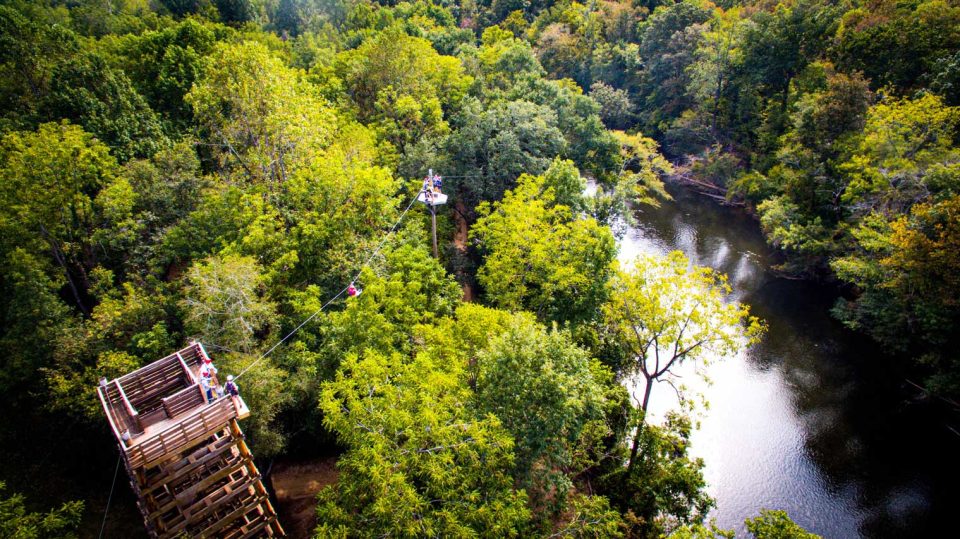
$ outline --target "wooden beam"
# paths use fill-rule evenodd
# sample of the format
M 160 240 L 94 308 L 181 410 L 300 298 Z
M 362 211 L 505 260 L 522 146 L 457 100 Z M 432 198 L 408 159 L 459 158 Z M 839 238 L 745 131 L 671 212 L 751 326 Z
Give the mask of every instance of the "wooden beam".
M 176 354 L 183 369 L 187 376 L 190 381 L 191 379 L 193 384 L 197 384 L 199 383 L 196 377 L 192 371 L 188 366 L 179 351 Z
M 170 532 L 177 533 L 181 532 L 191 523 L 201 522 L 217 510 L 235 501 L 243 500 L 243 496 L 251 497 L 256 496 L 249 491 L 250 484 L 256 479 L 246 475 L 241 479 L 224 486 L 187 508 L 182 508 L 182 512 L 186 521 L 169 529 Z
M 207 353 L 202 343 L 201 342 L 197 342 L 196 344 L 198 348 L 201 355 L 202 359 L 210 359 L 210 357 Z
M 216 537 L 221 530 L 240 518 L 244 516 L 251 511 L 255 510 L 263 500 L 263 496 L 256 496 L 244 502 L 242 506 L 228 514 L 217 522 L 203 530 L 199 535 L 202 537 Z
M 174 483 L 220 457 L 229 452 L 236 446 L 236 439 L 230 438 L 224 438 L 202 448 L 209 451 L 204 454 L 192 455 L 170 466 L 161 474 L 150 478 L 151 485 L 143 492 L 147 495 L 151 495 L 156 490 Z M 224 443 L 225 439 L 229 443 Z M 191 457 L 195 459 L 190 461 Z
M 104 394 L 103 387 L 98 386 L 97 393 L 106 414 L 112 430 L 117 440 L 121 445 L 121 447 L 125 450 L 126 446 L 116 425 L 114 415 L 112 408 L 108 403 Z
M 261 516 L 262 520 L 258 523 L 254 522 L 255 526 L 247 530 L 239 539 L 250 539 L 259 536 L 259 534 L 263 529 L 276 521 L 275 517 L 266 514 Z
M 123 390 L 123 386 L 121 385 L 119 380 L 114 380 L 113 383 L 117 384 L 117 389 L 121 390 L 120 391 L 120 396 L 123 400 L 123 404 L 127 407 L 127 411 L 135 420 L 137 416 L 137 409 L 133 407 L 130 403 L 130 399 L 127 398 L 127 393 Z
M 239 458 L 234 461 L 229 463 L 221 469 L 206 477 L 183 491 L 175 494 L 171 494 L 170 500 L 165 502 L 160 506 L 152 510 L 149 518 L 154 519 L 175 508 L 189 504 L 182 503 L 187 494 L 194 496 L 190 501 L 205 497 L 203 490 L 207 488 L 214 483 L 242 469 L 245 469 L 245 459 Z

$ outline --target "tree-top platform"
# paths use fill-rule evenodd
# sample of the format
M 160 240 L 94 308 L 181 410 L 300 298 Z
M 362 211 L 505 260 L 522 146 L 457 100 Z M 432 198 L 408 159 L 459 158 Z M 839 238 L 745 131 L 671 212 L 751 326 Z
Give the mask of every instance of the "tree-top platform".
M 112 381 L 103 380 L 97 390 L 120 451 L 149 534 L 153 537 L 211 537 L 238 538 L 279 536 L 283 533 L 237 421 L 250 415 L 242 397 L 222 396 L 208 403 L 199 382 L 201 365 L 208 356 L 201 343 L 193 343 L 188 347 Z

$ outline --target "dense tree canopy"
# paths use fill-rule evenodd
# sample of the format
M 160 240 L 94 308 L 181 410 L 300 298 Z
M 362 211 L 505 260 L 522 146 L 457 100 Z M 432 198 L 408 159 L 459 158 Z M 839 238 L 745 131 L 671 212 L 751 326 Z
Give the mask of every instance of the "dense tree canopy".
M 571 470 L 574 450 L 588 422 L 600 418 L 602 389 L 592 372 L 600 366 L 591 364 L 587 352 L 575 346 L 566 333 L 556 331 L 548 333 L 531 321 L 518 318 L 506 332 L 491 341 L 487 348 L 478 355 L 476 362 L 476 390 L 479 411 L 494 414 L 515 439 L 516 475 L 521 484 L 526 485 L 535 502 L 543 503 L 548 494 L 556 498 L 553 503 L 560 507 L 571 485 L 563 472 Z
M 462 366 L 442 363 L 428 352 L 422 352 L 410 361 L 395 353 L 388 357 L 372 351 L 361 357 L 347 357 L 334 380 L 324 384 L 321 402 L 326 423 L 349 449 L 339 463 L 341 476 L 336 486 L 321 493 L 318 511 L 320 535 L 351 535 L 359 531 L 365 536 L 392 534 L 407 536 L 437 535 L 501 537 L 519 535 L 529 517 L 523 492 L 512 489 L 513 441 L 494 416 L 470 417 L 468 406 L 469 390 L 458 381 Z
M 478 278 L 493 304 L 509 309 L 523 309 L 533 311 L 544 320 L 563 321 L 584 321 L 593 317 L 604 297 L 604 286 L 616 251 L 612 234 L 592 218 L 579 215 L 570 207 L 557 203 L 557 191 L 548 184 L 548 177 L 562 173 L 558 170 L 564 163 L 556 162 L 553 169 L 542 176 L 522 176 L 515 190 L 507 192 L 502 200 L 493 206 L 482 205 L 478 208 L 481 216 L 472 231 L 485 258 L 484 265 L 478 270 Z
M 20 539 L 71 538 L 77 537 L 75 530 L 79 521 L 82 508 L 82 502 L 74 502 L 66 504 L 60 508 L 45 514 L 27 512 L 22 495 L 6 496 L 4 483 L 0 483 L 0 513 L 0 532 L 3 536 Z

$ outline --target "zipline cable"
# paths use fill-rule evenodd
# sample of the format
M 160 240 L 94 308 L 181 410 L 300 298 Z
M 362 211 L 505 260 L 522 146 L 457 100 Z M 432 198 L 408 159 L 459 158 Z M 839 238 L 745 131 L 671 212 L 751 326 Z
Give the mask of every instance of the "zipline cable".
M 304 320 L 295 328 L 281 339 L 238 374 L 234 379 L 239 379 L 254 366 L 268 356 L 278 347 L 285 342 L 303 327 L 321 313 L 327 307 L 342 296 L 348 290 L 350 285 L 357 280 L 360 276 L 364 267 L 368 266 L 383 247 L 394 232 L 423 191 L 423 189 L 415 194 L 410 202 L 376 248 L 361 266 L 357 273 L 347 286 L 342 289 L 325 303 L 316 311 Z
M 229 348 L 220 345 L 209 341 L 203 341 L 204 346 L 209 347 L 215 348 L 221 350 L 225 352 L 237 354 L 241 354 L 245 353 Z
M 118 458 L 113 479 L 104 514 L 99 534 L 97 539 L 102 539 L 105 528 L 105 526 L 110 507 L 118 473 L 122 456 L 123 455 L 118 455 Z

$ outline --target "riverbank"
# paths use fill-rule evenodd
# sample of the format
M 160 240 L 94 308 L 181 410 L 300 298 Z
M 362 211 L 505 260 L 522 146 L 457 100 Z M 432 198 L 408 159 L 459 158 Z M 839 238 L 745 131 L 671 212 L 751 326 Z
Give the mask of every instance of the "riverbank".
M 869 340 L 845 329 L 828 314 L 838 291 L 812 282 L 782 279 L 771 268 L 778 263 L 778 254 L 767 246 L 755 220 L 744 211 L 718 205 L 672 184 L 669 188 L 675 199 L 658 209 L 642 208 L 635 213 L 637 225 L 628 229 L 620 244 L 624 264 L 640 253 L 664 253 L 678 248 L 695 264 L 712 267 L 729 275 L 734 298 L 751 306 L 752 312 L 768 322 L 770 330 L 762 341 L 739 356 L 703 370 L 715 383 L 706 385 L 692 368 L 681 373 L 690 393 L 701 392 L 711 406 L 699 415 L 701 427 L 691 441 L 693 454 L 704 459 L 709 491 L 718 501 L 712 515 L 720 526 L 742 531 L 742 520 L 763 508 L 785 509 L 801 526 L 826 537 L 893 537 L 930 535 L 949 523 L 949 502 L 958 473 L 954 458 L 959 444 L 927 402 L 915 400 L 895 362 Z M 672 390 L 664 386 L 652 406 L 661 412 L 677 403 Z

